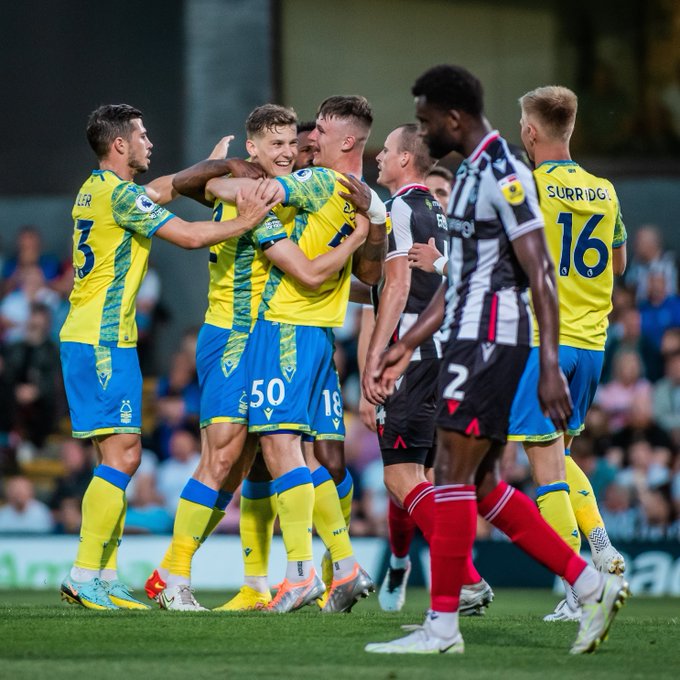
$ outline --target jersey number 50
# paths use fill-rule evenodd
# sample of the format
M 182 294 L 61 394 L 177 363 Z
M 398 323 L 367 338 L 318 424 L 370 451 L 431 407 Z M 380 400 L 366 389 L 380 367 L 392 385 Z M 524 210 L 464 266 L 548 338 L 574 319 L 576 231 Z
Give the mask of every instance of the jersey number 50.
M 586 278 L 593 278 L 599 276 L 605 269 L 609 260 L 609 251 L 606 244 L 600 239 L 592 237 L 592 233 L 604 216 L 600 214 L 593 214 L 586 222 L 578 236 L 573 252 L 573 264 L 578 274 Z M 568 276 L 571 269 L 573 233 L 573 214 L 569 212 L 560 212 L 557 219 L 557 223 L 563 226 L 562 245 L 562 250 L 559 263 L 559 276 Z M 591 250 L 597 251 L 598 261 L 593 266 L 585 263 L 585 253 Z

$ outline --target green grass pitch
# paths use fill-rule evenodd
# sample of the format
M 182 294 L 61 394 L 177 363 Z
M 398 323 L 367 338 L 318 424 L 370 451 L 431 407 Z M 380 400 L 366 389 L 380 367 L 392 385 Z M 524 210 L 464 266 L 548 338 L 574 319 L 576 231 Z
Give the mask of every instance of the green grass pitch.
M 375 678 L 394 680 L 447 678 L 453 680 L 496 678 L 577 678 L 582 679 L 680 678 L 680 600 L 633 597 L 617 616 L 608 640 L 594 656 L 572 657 L 567 652 L 576 635 L 576 623 L 542 623 L 541 616 L 555 607 L 556 595 L 545 591 L 499 590 L 485 617 L 462 619 L 461 626 L 467 647 L 463 656 L 384 656 L 364 653 L 364 643 L 390 639 L 400 634 L 400 624 L 421 623 L 428 601 L 424 589 L 411 589 L 403 612 L 390 615 L 379 610 L 376 596 L 360 602 L 351 615 L 324 616 L 310 609 L 283 616 L 258 613 L 170 613 L 157 610 L 146 612 L 93 612 L 59 602 L 56 592 L 0 591 L 0 678 L 81 678 L 143 680 L 182 678 L 325 678 L 329 680 Z M 226 597 L 216 593 L 196 593 L 206 607 L 221 604 Z

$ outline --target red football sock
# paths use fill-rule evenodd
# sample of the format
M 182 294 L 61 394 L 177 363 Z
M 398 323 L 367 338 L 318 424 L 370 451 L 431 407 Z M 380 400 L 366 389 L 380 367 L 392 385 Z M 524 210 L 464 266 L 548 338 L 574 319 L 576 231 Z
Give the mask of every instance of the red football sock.
M 506 534 L 512 542 L 522 548 L 525 552 L 572 585 L 586 566 L 586 562 L 568 546 L 541 516 L 535 504 L 528 497 L 501 481 L 495 489 L 479 502 L 479 511 L 484 518 Z
M 400 558 L 406 557 L 408 555 L 412 540 L 415 530 L 416 524 L 405 508 L 400 507 L 390 498 L 388 512 L 388 524 L 390 549 L 393 555 Z
M 448 485 L 435 488 L 435 519 L 433 535 L 430 545 L 431 555 L 431 607 L 434 612 L 456 612 L 459 606 L 460 590 L 465 581 L 466 565 L 475 539 L 477 510 L 475 487 L 471 485 Z
M 479 583 L 482 579 L 474 564 L 472 559 L 472 555 L 470 554 L 467 559 L 465 565 L 465 569 L 463 577 L 463 583 L 466 585 L 471 585 Z
M 434 528 L 435 498 L 434 488 L 430 482 L 421 482 L 408 493 L 404 500 L 404 505 L 409 514 L 415 522 L 429 545 L 431 540 Z

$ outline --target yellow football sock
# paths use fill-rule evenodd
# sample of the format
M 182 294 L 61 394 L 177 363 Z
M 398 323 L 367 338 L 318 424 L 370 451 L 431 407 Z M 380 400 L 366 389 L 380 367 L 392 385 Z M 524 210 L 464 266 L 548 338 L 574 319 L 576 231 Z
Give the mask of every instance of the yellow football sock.
M 104 549 L 102 559 L 102 569 L 117 571 L 117 556 L 119 547 L 122 541 L 122 536 L 124 528 L 127 506 L 127 501 L 124 497 L 124 503 L 123 510 L 114 531 L 108 543 Z
M 312 474 L 315 495 L 313 513 L 313 521 L 319 536 L 329 551 L 334 562 L 352 556 L 353 552 L 347 526 L 340 503 L 337 489 L 327 469 L 319 466 Z
M 76 559 L 74 563 L 75 567 L 99 572 L 101 568 L 105 549 L 115 532 L 125 506 L 125 490 L 130 479 L 127 474 L 105 465 L 100 465 L 95 469 L 93 477 L 84 495 L 82 503 L 82 520 L 79 546 Z
M 253 482 L 247 479 L 242 484 L 240 504 L 240 519 L 239 526 L 244 566 L 244 576 L 249 577 L 260 577 L 267 576 L 272 538 L 273 527 L 277 512 L 277 501 L 272 482 Z
M 170 549 L 172 554 L 169 569 L 170 573 L 188 579 L 191 573 L 191 561 L 202 542 L 212 518 L 218 492 L 192 478 L 188 482 L 181 494 L 175 518 L 172 543 Z
M 337 487 L 337 494 L 340 500 L 342 511 L 346 526 L 349 527 L 351 518 L 351 514 L 354 488 L 353 485 L 353 479 L 348 469 L 345 478 Z
M 560 480 L 547 485 L 538 487 L 536 493 L 539 512 L 546 521 L 575 552 L 580 552 L 581 539 L 576 520 L 569 498 L 568 486 L 565 481 Z
M 221 491 L 218 495 L 218 505 L 212 509 L 211 516 L 202 538 L 201 543 L 209 537 L 225 515 L 226 507 L 232 498 L 233 494 Z M 159 569 L 164 569 L 169 571 L 172 563 L 172 541 L 171 541 L 159 565 Z
M 288 562 L 311 561 L 313 557 L 312 552 L 312 521 L 314 501 L 314 490 L 309 469 L 305 467 L 300 467 L 292 470 L 279 477 L 273 482 L 277 495 L 278 512 L 282 534 L 287 553 Z
M 586 475 L 568 454 L 565 458 L 566 478 L 570 488 L 569 497 L 579 528 L 585 536 L 589 536 L 595 528 L 604 528 L 604 522 L 601 516 L 595 495 L 591 485 Z

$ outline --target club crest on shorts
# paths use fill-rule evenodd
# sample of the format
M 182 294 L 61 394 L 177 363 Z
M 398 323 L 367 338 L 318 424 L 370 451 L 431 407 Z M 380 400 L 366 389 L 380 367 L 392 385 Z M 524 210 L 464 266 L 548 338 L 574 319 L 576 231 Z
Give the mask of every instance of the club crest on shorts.
M 129 425 L 132 421 L 132 416 L 133 414 L 130 402 L 130 400 L 122 400 L 120 410 L 120 420 L 121 424 L 125 425 Z

